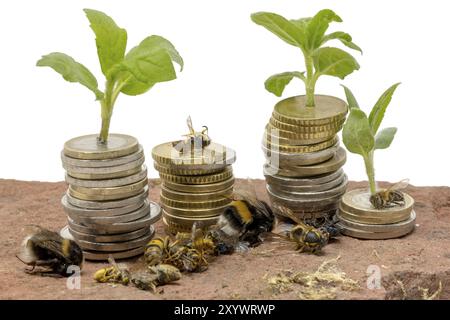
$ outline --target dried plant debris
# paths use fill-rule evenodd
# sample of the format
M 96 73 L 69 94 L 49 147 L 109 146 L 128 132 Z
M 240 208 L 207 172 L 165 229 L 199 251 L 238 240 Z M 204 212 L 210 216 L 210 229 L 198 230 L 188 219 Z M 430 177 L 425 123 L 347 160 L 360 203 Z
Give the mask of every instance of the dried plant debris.
M 348 278 L 346 274 L 337 267 L 337 262 L 341 256 L 338 256 L 337 258 L 323 262 L 315 272 L 294 272 L 291 270 L 285 270 L 272 277 L 268 277 L 267 281 L 274 294 L 278 294 L 293 291 L 295 290 L 299 299 L 315 300 L 324 299 L 336 299 L 337 295 L 337 289 L 348 291 L 355 290 L 359 288 L 357 281 Z
M 446 272 L 435 274 L 430 274 L 419 272 L 401 271 L 399 272 L 395 272 L 386 277 L 383 278 L 383 285 L 386 290 L 386 294 L 385 298 L 389 300 L 431 300 L 448 299 L 450 292 L 449 290 L 450 286 L 450 272 Z

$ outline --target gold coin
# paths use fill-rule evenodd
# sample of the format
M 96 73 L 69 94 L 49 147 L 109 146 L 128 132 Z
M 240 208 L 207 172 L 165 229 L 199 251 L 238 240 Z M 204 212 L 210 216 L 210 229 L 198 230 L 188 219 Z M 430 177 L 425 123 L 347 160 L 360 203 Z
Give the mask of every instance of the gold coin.
M 372 225 L 366 225 L 362 227 L 362 224 L 358 224 L 356 228 L 353 222 L 351 227 L 346 219 L 345 222 L 341 216 L 341 221 L 337 224 L 341 229 L 342 234 L 356 238 L 362 239 L 375 240 L 389 239 L 401 237 L 406 235 L 410 233 L 414 230 L 415 226 L 415 220 L 416 216 L 414 211 L 412 211 L 409 219 L 400 223 L 393 224 L 389 227 L 388 231 L 379 231 L 385 229 L 387 225 L 380 225 L 376 226 Z M 377 232 L 364 230 L 368 227 L 371 228 L 377 227 L 381 228 L 376 231 Z
M 272 142 L 270 143 L 274 143 L 287 146 L 305 146 L 317 144 L 324 142 L 333 138 L 336 135 L 331 135 L 330 137 L 311 139 L 300 139 L 286 138 L 279 136 L 279 134 L 270 130 L 266 127 L 264 135 L 266 140 Z
M 166 205 L 162 202 L 162 206 L 165 212 L 172 215 L 179 217 L 188 218 L 192 219 L 212 217 L 217 216 L 223 213 L 227 207 L 229 205 L 225 205 L 220 207 L 205 209 L 187 209 L 177 208 Z M 231 199 L 227 202 L 231 203 Z
M 213 143 L 201 149 L 183 150 L 180 153 L 174 146 L 183 141 L 177 141 L 175 142 L 168 142 L 154 147 L 152 151 L 152 156 L 155 161 L 161 165 L 168 166 L 175 166 L 177 169 L 181 166 L 186 169 L 204 169 L 206 170 L 223 168 L 234 163 L 236 159 L 235 151 L 219 144 Z
M 183 201 L 187 202 L 191 201 L 196 202 L 211 200 L 219 200 L 224 198 L 230 198 L 233 193 L 233 186 L 227 188 L 219 191 L 214 192 L 202 193 L 196 193 L 178 192 L 170 189 L 163 185 L 161 187 L 161 195 L 167 198 L 179 201 Z
M 229 198 L 223 197 L 220 199 L 201 201 L 180 201 L 171 199 L 166 197 L 161 194 L 160 197 L 160 201 L 163 205 L 179 209 L 212 209 L 228 205 L 231 201 Z
M 327 124 L 331 122 L 335 122 L 341 120 L 346 116 L 348 109 L 346 102 L 338 98 L 325 95 L 315 95 L 314 99 L 315 103 L 315 107 L 306 107 L 306 96 L 296 96 L 285 99 L 277 103 L 274 108 L 273 117 L 282 122 L 297 125 L 303 125 L 310 126 Z
M 413 209 L 414 201 L 412 197 L 405 193 L 403 193 L 405 200 L 405 206 L 397 206 L 380 210 L 375 209 L 372 205 L 369 200 L 370 194 L 367 189 L 356 189 L 348 192 L 343 196 L 341 205 L 342 209 L 349 213 L 354 214 L 360 216 L 376 216 L 388 216 L 397 215 L 402 216 L 407 218 Z
M 403 230 L 408 232 L 415 223 L 416 215 L 414 209 L 409 216 L 405 220 L 397 222 L 382 224 L 378 224 L 364 223 L 351 220 L 347 219 L 340 215 L 341 210 L 337 215 L 339 222 L 342 226 L 350 228 L 356 230 L 368 232 L 375 232 L 380 233 L 393 232 Z
M 202 226 L 204 228 L 208 227 L 217 223 L 218 217 L 206 218 L 202 219 L 190 220 L 181 221 L 178 217 L 172 217 L 166 213 L 162 213 L 164 214 L 163 218 L 163 222 L 167 229 L 168 233 L 175 235 L 180 232 L 188 233 L 192 231 L 192 227 L 195 222 L 199 222 Z
M 343 125 L 345 121 L 345 118 L 337 120 L 338 121 L 325 124 L 312 126 L 300 125 L 295 125 L 282 122 L 272 117 L 271 116 L 269 123 L 274 127 L 279 129 L 296 133 L 301 134 L 311 134 L 323 132 L 337 132 L 341 130 Z
M 105 195 L 107 196 L 112 195 L 122 194 L 138 190 L 141 191 L 148 184 L 148 180 L 149 179 L 145 178 L 137 182 L 123 186 L 113 187 L 86 187 L 71 185 L 72 190 L 76 192 L 82 193 L 89 196 L 91 195 L 93 196 L 100 195 L 98 196 Z
M 350 221 L 360 223 L 367 224 L 380 225 L 396 223 L 404 221 L 408 219 L 411 213 L 405 214 L 404 213 L 398 214 L 392 214 L 366 215 L 361 215 L 352 213 L 347 211 L 343 209 L 341 203 L 340 209 L 339 207 L 340 216 Z
M 265 140 L 263 140 L 263 144 L 268 150 L 272 149 L 280 152 L 287 153 L 306 153 L 317 152 L 331 147 L 339 142 L 339 138 L 336 135 L 332 138 L 323 142 L 315 144 L 299 146 L 293 145 L 287 145 L 279 144 L 279 139 L 272 140 L 272 137 L 265 135 Z
M 160 172 L 160 177 L 163 181 L 167 181 L 182 184 L 196 184 L 194 185 L 203 184 L 210 184 L 224 181 L 233 177 L 233 172 L 231 166 L 229 166 L 223 171 L 219 173 L 212 174 L 200 176 L 181 176 L 166 174 Z
M 268 123 L 266 129 L 267 134 L 275 138 L 277 137 L 299 141 L 318 141 L 317 143 L 325 141 L 330 139 L 337 134 L 338 130 L 332 130 L 314 133 L 298 133 L 290 131 L 279 129 L 273 126 L 272 124 Z
M 171 190 L 180 192 L 193 193 L 202 193 L 217 192 L 222 191 L 234 185 L 235 179 L 232 177 L 222 182 L 208 184 L 198 185 L 181 184 L 168 181 L 163 181 L 163 186 Z
M 339 148 L 335 155 L 329 160 L 322 163 L 306 166 L 296 166 L 282 167 L 278 168 L 270 164 L 271 163 L 267 164 L 267 169 L 274 174 L 280 176 L 301 178 L 306 177 L 310 177 L 324 174 L 333 172 L 338 170 L 345 164 L 346 160 L 346 153 L 343 148 Z
M 186 169 L 182 166 L 176 167 L 178 166 L 163 166 L 156 162 L 154 162 L 154 168 L 159 172 L 165 174 L 176 175 L 187 176 L 191 176 L 204 175 L 217 173 L 222 171 L 226 168 L 225 167 L 221 167 L 213 169 Z
M 103 193 L 95 194 L 87 194 L 83 192 L 78 191 L 73 188 L 78 189 L 83 187 L 69 186 L 68 192 L 71 196 L 81 200 L 94 201 L 103 201 L 116 200 L 123 199 L 135 196 L 142 192 L 145 185 L 147 185 L 147 179 L 146 179 L 136 184 L 133 184 L 133 188 L 130 188 L 126 191 L 121 193 L 101 194 Z M 104 188 L 107 189 L 117 189 L 115 188 Z M 120 188 L 122 187 L 117 187 Z M 87 188 L 82 188 L 85 189 Z
M 69 157 L 77 159 L 90 160 L 96 160 L 111 159 L 129 155 L 138 151 L 139 147 L 137 139 L 131 136 L 120 134 L 109 134 L 107 143 L 103 144 L 98 142 L 97 135 L 93 134 L 74 138 L 68 141 L 64 145 L 64 154 Z
M 67 171 L 67 174 L 71 177 L 79 179 L 88 180 L 97 180 L 110 179 L 121 178 L 137 174 L 143 170 L 145 170 L 145 166 L 138 166 L 138 167 L 121 171 L 109 173 L 79 173 L 75 172 Z

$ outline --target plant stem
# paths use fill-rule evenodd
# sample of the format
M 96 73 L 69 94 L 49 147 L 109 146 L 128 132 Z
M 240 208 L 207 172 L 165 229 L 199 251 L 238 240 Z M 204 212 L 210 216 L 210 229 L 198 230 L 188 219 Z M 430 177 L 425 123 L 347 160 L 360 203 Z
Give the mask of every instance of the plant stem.
M 306 53 L 303 55 L 305 56 L 306 74 L 305 86 L 306 90 L 306 106 L 309 107 L 314 107 L 315 105 L 314 97 L 315 85 L 317 78 L 316 80 L 314 76 L 313 63 L 313 57 Z
M 369 186 L 371 195 L 377 194 L 376 193 L 376 186 L 374 168 L 374 154 L 372 150 L 368 155 L 364 157 L 364 160 L 367 174 L 369 182 Z

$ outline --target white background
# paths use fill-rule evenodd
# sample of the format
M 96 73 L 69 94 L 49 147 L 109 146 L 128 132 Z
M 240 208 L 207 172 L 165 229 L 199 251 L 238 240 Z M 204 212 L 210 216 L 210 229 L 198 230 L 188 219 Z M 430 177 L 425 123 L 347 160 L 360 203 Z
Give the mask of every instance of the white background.
M 100 108 L 90 91 L 80 85 L 66 82 L 50 68 L 38 68 L 34 65 L 41 55 L 56 51 L 67 53 L 88 67 L 97 77 L 103 90 L 103 82 L 97 58 L 93 34 L 82 10 L 86 7 L 104 11 L 129 32 L 128 50 L 149 34 L 163 35 L 174 44 L 185 60 L 185 69 L 175 81 L 158 84 L 146 94 L 137 97 L 119 96 L 111 125 L 111 132 L 126 133 L 137 137 L 144 146 L 149 167 L 151 167 L 151 148 L 156 144 L 177 139 L 186 132 L 185 120 L 190 113 L 196 126 L 209 125 L 211 139 L 237 150 L 238 160 L 234 166 L 237 177 L 262 178 L 263 155 L 260 146 L 263 131 L 278 98 L 264 90 L 263 82 L 269 75 L 280 72 L 305 69 L 299 51 L 250 21 L 250 13 L 258 11 L 272 11 L 290 18 L 310 17 L 322 8 L 334 9 L 342 18 L 344 23 L 332 25 L 331 29 L 349 32 L 364 51 L 364 56 L 354 53 L 362 68 L 342 81 L 336 78 L 321 77 L 316 92 L 345 98 L 339 83 L 344 83 L 353 90 L 362 108 L 368 111 L 382 92 L 395 82 L 402 82 L 393 99 L 382 126 L 396 126 L 400 129 L 390 149 L 378 151 L 375 158 L 377 179 L 395 181 L 408 177 L 414 185 L 450 185 L 449 154 L 450 107 L 449 102 L 450 46 L 449 1 L 410 1 L 310 0 L 270 1 L 257 0 L 101 1 L 15 0 L 0 3 L 1 50 L 0 99 L 0 177 L 27 180 L 59 181 L 64 178 L 59 155 L 64 142 L 72 137 L 98 132 L 100 124 Z M 345 169 L 351 180 L 366 180 L 362 159 L 357 155 L 349 154 Z M 283 97 L 305 93 L 299 81 L 293 80 Z M 156 177 L 156 171 L 150 170 L 150 177 Z

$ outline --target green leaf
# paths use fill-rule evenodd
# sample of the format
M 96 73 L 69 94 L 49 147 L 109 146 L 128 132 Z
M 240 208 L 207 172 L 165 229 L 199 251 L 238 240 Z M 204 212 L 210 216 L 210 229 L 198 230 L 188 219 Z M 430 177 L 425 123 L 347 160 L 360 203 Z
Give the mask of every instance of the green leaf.
M 396 83 L 386 90 L 380 97 L 374 106 L 369 116 L 369 122 L 372 129 L 373 134 L 376 134 L 382 121 L 384 117 L 385 112 L 389 104 L 396 89 L 400 83 Z
M 363 157 L 367 157 L 369 153 L 373 150 L 374 146 L 374 137 L 371 130 L 368 119 L 366 115 L 361 109 L 353 108 L 343 128 L 343 142 L 346 147 L 350 152 L 362 155 Z
M 358 103 L 356 99 L 353 94 L 349 88 L 341 84 L 341 85 L 344 89 L 347 101 L 348 104 L 350 109 L 354 109 L 354 108 L 358 109 L 360 108 Z
M 127 70 L 134 78 L 140 82 L 148 84 L 154 84 L 160 82 L 176 79 L 176 73 L 174 69 L 171 56 L 165 46 L 160 40 L 161 37 L 155 36 L 150 36 L 142 41 L 139 45 L 130 50 L 130 52 L 126 55 L 124 60 L 120 65 L 118 69 L 121 71 Z
M 394 138 L 397 131 L 397 128 L 393 127 L 389 127 L 382 130 L 376 135 L 375 140 L 375 149 L 384 149 L 388 148 L 391 144 Z
M 279 97 L 281 96 L 287 84 L 288 85 L 294 76 L 295 77 L 296 77 L 304 81 L 305 81 L 305 78 L 304 73 L 306 72 L 300 72 L 297 71 L 293 72 L 286 72 L 278 74 L 273 75 L 266 80 L 265 83 L 265 89 Z
M 352 41 L 352 37 L 347 33 L 340 31 L 336 32 L 334 32 L 330 34 L 324 36 L 321 45 L 322 45 L 329 41 L 334 40 L 339 40 L 341 43 L 350 48 L 358 51 L 362 53 L 362 49 L 354 43 Z
M 107 76 L 112 67 L 122 61 L 125 55 L 127 40 L 127 34 L 126 30 L 118 27 L 112 18 L 111 18 L 102 12 L 89 9 L 83 9 L 90 23 L 90 25 L 96 36 L 96 41 L 97 51 L 103 74 Z
M 359 65 L 353 56 L 342 50 L 337 48 L 327 47 L 316 49 L 314 56 L 313 55 L 315 69 L 322 75 L 326 75 L 333 76 L 343 79 L 354 71 L 359 69 Z
M 329 9 L 325 9 L 318 12 L 309 22 L 306 31 L 308 46 L 309 49 L 312 50 L 319 48 L 322 44 L 324 35 L 329 26 L 330 22 L 342 22 L 342 19 L 335 13 Z
M 139 81 L 135 78 L 129 73 L 127 73 L 127 75 L 131 76 L 122 88 L 121 92 L 127 95 L 134 96 L 142 94 L 150 90 L 154 85 L 154 83 L 144 83 Z
M 281 16 L 274 13 L 266 12 L 259 12 L 251 14 L 251 18 L 253 22 L 264 27 L 271 32 L 289 44 L 304 49 L 306 44 L 306 40 L 305 31 L 297 27 L 296 24 L 288 20 Z
M 63 53 L 55 52 L 44 56 L 37 62 L 37 66 L 46 66 L 50 67 L 63 76 L 66 81 L 73 82 L 77 82 L 81 84 L 91 90 L 95 95 L 97 100 L 101 100 L 103 98 L 103 94 L 98 88 L 98 84 L 96 79 L 90 71 L 86 67 L 81 64 L 77 62 L 71 57 Z

